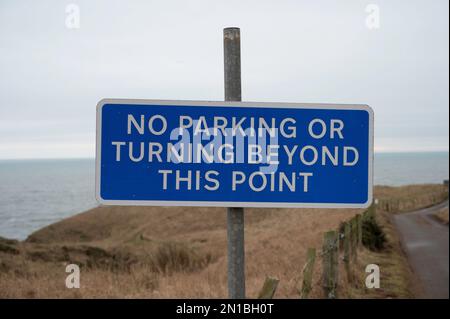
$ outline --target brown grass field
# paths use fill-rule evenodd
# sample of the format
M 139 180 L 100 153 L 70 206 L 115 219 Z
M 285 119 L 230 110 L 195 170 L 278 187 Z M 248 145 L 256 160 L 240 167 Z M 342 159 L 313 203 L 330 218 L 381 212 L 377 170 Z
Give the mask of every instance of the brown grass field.
M 448 225 L 449 223 L 449 210 L 448 208 L 444 208 L 442 209 L 435 214 L 436 218 L 443 223 Z
M 99 207 L 41 229 L 22 242 L 0 239 L 0 298 L 227 298 L 226 215 L 224 208 L 148 207 Z M 323 232 L 338 228 L 340 223 L 351 218 L 362 210 L 333 209 L 245 209 L 246 278 L 247 298 L 255 298 L 267 275 L 281 279 L 275 298 L 297 298 L 307 247 L 321 248 Z M 387 237 L 388 243 L 385 249 L 375 252 L 364 249 L 360 254 L 356 268 L 359 280 L 354 284 L 349 284 L 344 275 L 339 277 L 338 298 L 414 298 L 411 273 L 390 220 L 390 214 L 382 207 L 377 208 L 377 219 Z M 384 201 L 401 202 L 404 211 L 432 205 L 449 195 L 443 185 L 416 185 L 401 187 L 375 187 L 375 198 Z M 364 267 L 370 263 L 379 264 L 381 271 L 381 289 L 371 290 L 364 288 Z M 81 289 L 69 289 L 65 287 L 66 272 L 65 268 L 70 262 L 81 266 Z M 323 293 L 320 285 L 321 261 L 318 257 L 313 277 L 314 285 L 311 298 L 323 298 Z

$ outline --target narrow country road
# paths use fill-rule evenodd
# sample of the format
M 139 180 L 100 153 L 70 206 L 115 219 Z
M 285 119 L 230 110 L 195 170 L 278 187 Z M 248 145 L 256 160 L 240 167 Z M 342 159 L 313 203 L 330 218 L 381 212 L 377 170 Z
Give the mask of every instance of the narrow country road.
M 408 256 L 411 265 L 418 278 L 421 282 L 419 284 L 423 289 L 422 295 L 417 296 L 420 298 L 449 298 L 449 227 L 436 220 L 433 216 L 437 211 L 448 206 L 450 202 L 446 202 L 432 207 L 408 213 L 395 215 L 394 220 L 395 224 L 401 235 L 403 246 Z

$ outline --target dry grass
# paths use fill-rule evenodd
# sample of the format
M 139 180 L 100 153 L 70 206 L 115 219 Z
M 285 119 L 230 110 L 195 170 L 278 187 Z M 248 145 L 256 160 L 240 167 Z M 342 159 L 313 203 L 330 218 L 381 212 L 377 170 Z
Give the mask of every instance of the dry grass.
M 428 207 L 445 200 L 449 198 L 448 187 L 443 184 L 432 184 L 428 185 L 411 185 L 400 187 L 378 186 L 376 188 L 376 197 L 379 201 L 379 207 L 391 213 L 399 213 L 411 211 L 419 207 L 423 208 Z
M 0 240 L 0 298 L 215 298 L 227 297 L 226 272 L 226 215 L 224 209 L 214 208 L 120 207 L 99 207 L 47 227 L 33 234 L 24 242 Z M 352 217 L 361 210 L 292 209 L 247 209 L 246 214 L 246 277 L 247 295 L 251 298 L 257 296 L 266 276 L 273 276 L 280 279 L 276 298 L 298 298 L 298 287 L 308 247 L 321 247 L 322 235 L 325 231 L 338 228 L 340 223 Z M 359 266 L 363 277 L 364 265 L 371 261 L 383 267 L 390 284 L 381 292 L 365 291 L 361 287 L 349 285 L 341 275 L 340 296 L 345 297 L 359 298 L 366 297 L 408 297 L 408 270 L 393 229 L 388 230 L 391 245 L 387 251 L 378 253 L 362 251 Z M 426 194 L 423 201 L 415 201 L 407 206 L 416 208 L 430 205 L 429 197 L 439 198 L 442 188 L 438 185 L 424 185 L 415 187 L 399 188 L 375 187 L 375 196 L 383 200 L 402 198 L 407 201 L 417 197 L 417 193 Z M 68 262 L 81 265 L 81 289 L 67 289 L 65 285 L 65 266 Z M 318 258 L 314 272 L 314 286 L 311 297 L 322 298 L 320 284 L 321 262 Z M 391 227 L 387 218 L 381 222 L 386 228 Z
M 356 265 L 357 284 L 350 285 L 346 280 L 341 283 L 341 287 L 344 297 L 353 298 L 413 298 L 416 288 L 414 285 L 415 280 L 405 255 L 402 249 L 399 237 L 390 219 L 389 213 L 377 210 L 376 219 L 386 237 L 386 243 L 384 249 L 380 251 L 370 251 L 364 248 L 359 251 L 358 259 Z M 380 289 L 367 289 L 364 284 L 367 273 L 365 273 L 365 267 L 370 264 L 377 264 L 380 268 Z
M 442 209 L 435 214 L 435 216 L 438 220 L 447 225 L 449 224 L 449 208 L 447 207 Z

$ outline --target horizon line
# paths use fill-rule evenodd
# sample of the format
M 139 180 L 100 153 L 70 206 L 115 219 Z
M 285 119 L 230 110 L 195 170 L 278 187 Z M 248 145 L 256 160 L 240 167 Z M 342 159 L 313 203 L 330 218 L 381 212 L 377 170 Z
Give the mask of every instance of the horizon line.
M 31 160 L 95 160 L 95 156 L 89 156 L 87 157 L 33 157 L 11 158 L 0 158 L 0 161 L 17 161 L 24 160 L 22 161 Z M 391 151 L 384 150 L 380 151 L 374 151 L 374 155 L 377 154 L 407 154 L 428 153 L 449 153 L 450 151 L 450 150 L 421 150 L 399 151 Z

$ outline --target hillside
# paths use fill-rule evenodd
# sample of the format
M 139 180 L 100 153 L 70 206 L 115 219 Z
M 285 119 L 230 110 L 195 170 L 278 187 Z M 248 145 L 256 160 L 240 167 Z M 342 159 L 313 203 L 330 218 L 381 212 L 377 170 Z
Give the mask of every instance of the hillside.
M 23 242 L 0 239 L 0 297 L 39 297 L 46 298 L 77 297 L 90 298 L 94 297 L 183 298 L 193 298 L 226 297 L 226 214 L 224 208 L 152 207 L 98 207 L 46 227 L 32 234 Z M 298 298 L 297 290 L 308 247 L 321 247 L 323 232 L 338 228 L 341 222 L 349 219 L 362 210 L 298 209 L 246 209 L 245 223 L 247 295 L 255 298 L 267 275 L 278 277 L 281 281 L 275 297 L 282 298 Z M 428 206 L 442 199 L 445 190 L 442 185 L 417 185 L 402 187 L 375 187 L 375 196 L 379 201 L 379 213 L 385 213 L 387 203 L 401 204 L 398 210 Z M 381 217 L 381 221 L 388 233 L 390 244 L 386 251 L 377 253 L 365 252 L 362 257 L 384 263 L 392 253 L 399 254 L 398 240 L 389 225 L 389 218 Z M 81 266 L 81 289 L 67 289 L 65 285 L 65 266 L 69 263 L 75 263 Z M 380 297 L 410 297 L 408 271 L 400 271 L 394 278 L 404 290 L 381 292 Z M 346 284 L 342 283 L 342 297 L 365 297 L 360 289 L 346 290 Z M 311 297 L 322 297 L 319 285 L 320 261 L 314 276 L 316 284 Z M 407 269 L 404 259 L 400 256 L 395 269 Z

